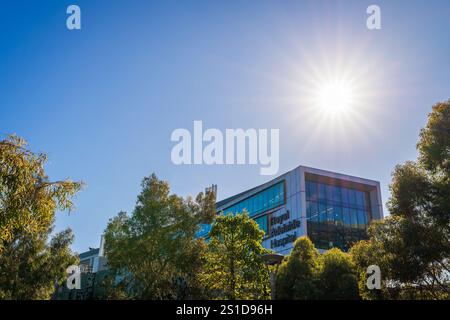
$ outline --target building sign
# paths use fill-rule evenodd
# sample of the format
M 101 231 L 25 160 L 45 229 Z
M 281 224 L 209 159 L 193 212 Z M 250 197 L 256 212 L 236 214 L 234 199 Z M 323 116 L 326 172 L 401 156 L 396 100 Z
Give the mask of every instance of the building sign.
M 300 227 L 301 223 L 299 219 L 290 220 L 288 223 L 284 223 L 290 219 L 290 211 L 288 210 L 283 214 L 275 217 L 271 217 L 270 222 L 271 222 L 270 239 L 277 236 L 286 234 L 285 236 L 279 239 L 273 239 L 270 241 L 271 245 L 271 248 L 279 247 L 295 241 L 297 237 L 297 233 L 294 230 Z M 292 232 L 288 234 L 288 232 Z
M 298 233 L 294 232 L 290 234 L 289 234 L 284 237 L 280 239 L 275 239 L 271 240 L 271 248 L 273 248 L 288 245 L 286 244 L 294 242 L 297 238 L 297 234 Z

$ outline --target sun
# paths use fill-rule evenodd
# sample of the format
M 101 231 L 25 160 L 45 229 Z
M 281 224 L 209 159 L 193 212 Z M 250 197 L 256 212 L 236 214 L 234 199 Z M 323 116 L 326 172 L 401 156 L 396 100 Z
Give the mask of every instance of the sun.
M 319 109 L 320 112 L 326 115 L 336 116 L 341 115 L 350 111 L 354 104 L 355 97 L 355 93 L 350 82 L 343 80 L 339 80 L 335 79 L 335 80 L 325 82 L 318 86 L 317 91 L 315 95 L 315 107 Z

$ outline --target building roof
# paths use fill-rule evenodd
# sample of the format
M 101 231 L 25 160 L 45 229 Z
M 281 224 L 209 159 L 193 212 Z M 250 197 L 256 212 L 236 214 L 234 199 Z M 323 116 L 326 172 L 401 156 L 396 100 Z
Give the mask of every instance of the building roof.
M 216 208 L 218 208 L 229 202 L 233 201 L 233 200 L 238 198 L 245 194 L 255 190 L 262 187 L 266 185 L 270 185 L 272 183 L 280 177 L 286 174 L 288 172 L 286 172 L 267 182 L 257 186 L 244 191 L 237 194 L 216 202 Z
M 82 259 L 84 259 L 94 255 L 98 255 L 99 251 L 99 248 L 92 248 L 88 251 L 84 252 L 80 254 L 79 253 L 79 258 Z

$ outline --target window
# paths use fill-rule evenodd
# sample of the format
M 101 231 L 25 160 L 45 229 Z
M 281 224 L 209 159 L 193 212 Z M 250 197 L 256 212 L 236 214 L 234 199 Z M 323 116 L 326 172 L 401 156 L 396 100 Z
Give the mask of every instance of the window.
M 307 181 L 305 184 L 306 190 L 305 189 L 306 193 L 306 197 L 308 198 L 311 198 L 312 196 L 312 189 L 311 187 L 312 183 Z
M 257 194 L 238 203 L 224 210 L 225 213 L 232 212 L 233 214 L 240 213 L 245 209 L 246 209 L 251 217 L 255 215 L 274 208 L 280 205 L 284 204 L 284 182 L 280 182 L 262 191 Z
M 342 216 L 343 212 L 343 208 L 340 206 L 336 206 L 335 208 L 334 206 L 335 215 L 334 213 L 335 223 L 337 225 L 342 225 L 343 223 L 343 218 Z
M 311 202 L 309 203 L 310 213 L 310 221 L 317 222 L 319 221 L 319 217 L 318 204 L 317 202 Z
M 328 203 L 326 213 L 327 211 L 327 223 L 333 225 L 334 223 L 334 206 L 331 205 L 331 203 Z
M 306 181 L 306 205 L 307 207 L 308 235 L 317 248 L 328 249 L 332 246 L 336 246 L 344 250 L 348 250 L 354 242 L 367 238 L 366 230 L 370 220 L 370 198 L 368 192 L 349 188 L 310 181 Z
M 333 186 L 327 185 L 326 186 L 326 199 L 328 200 L 332 200 L 333 198 Z
M 361 229 L 365 229 L 367 223 L 366 214 L 364 210 L 359 209 L 358 212 L 358 228 Z
M 326 211 L 327 209 L 325 204 L 321 203 L 319 203 L 319 222 L 322 223 L 326 223 Z
M 355 209 L 350 209 L 351 226 L 351 227 L 356 229 L 357 227 L 358 229 L 357 214 L 357 210 Z
M 318 199 L 318 187 L 317 183 L 313 182 L 307 182 L 307 184 L 309 187 L 309 197 L 307 193 L 307 197 L 313 201 L 317 201 Z
M 326 200 L 326 186 L 323 184 L 319 184 L 319 199 L 322 200 Z
M 348 228 L 351 228 L 351 222 L 350 213 L 350 209 L 348 208 L 343 208 L 343 218 L 344 226 Z
M 364 208 L 364 193 L 360 191 L 357 191 L 356 194 L 357 197 L 356 201 L 357 199 L 357 204 L 358 208 Z
M 255 220 L 259 226 L 260 229 L 264 231 L 266 235 L 268 234 L 268 230 L 267 215 L 265 215 L 256 219 Z
M 341 203 L 341 191 L 342 189 L 340 187 L 336 186 L 334 187 L 333 188 L 333 201 L 336 203 Z
M 199 229 L 196 233 L 196 237 L 198 238 L 203 237 L 207 237 L 209 232 L 211 229 L 211 225 L 209 224 L 201 224 L 199 225 Z
M 353 189 L 349 189 L 349 203 L 351 206 L 355 206 L 356 204 L 356 191 Z
M 349 202 L 349 195 L 348 191 L 350 191 L 346 188 L 342 188 L 342 202 L 344 206 L 348 206 Z

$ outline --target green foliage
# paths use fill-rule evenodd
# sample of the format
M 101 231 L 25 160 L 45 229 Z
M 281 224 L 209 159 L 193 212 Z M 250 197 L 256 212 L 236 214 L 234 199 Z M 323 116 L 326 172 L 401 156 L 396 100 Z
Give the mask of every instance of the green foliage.
M 109 288 L 110 297 L 118 298 L 151 299 L 192 298 L 201 297 L 201 289 L 199 285 L 197 275 L 200 271 L 205 248 L 203 240 L 194 238 L 200 222 L 208 221 L 215 212 L 211 213 L 215 197 L 209 193 L 199 195 L 196 203 L 190 198 L 184 199 L 176 195 L 171 194 L 168 183 L 160 180 L 154 175 L 143 179 L 141 192 L 137 199 L 137 204 L 131 216 L 122 211 L 109 222 L 105 234 L 105 250 L 112 276 L 115 283 L 113 288 Z
M 359 299 L 356 268 L 352 262 L 349 255 L 336 248 L 330 250 L 321 255 L 307 236 L 303 236 L 296 240 L 291 254 L 285 258 L 279 269 L 277 279 L 277 299 L 293 299 L 300 300 L 323 299 Z
M 388 295 L 386 289 L 387 289 L 386 282 L 382 282 L 382 290 L 369 290 L 366 285 L 368 276 L 366 273 L 367 271 L 367 267 L 371 265 L 378 265 L 381 270 L 385 270 L 387 256 L 383 256 L 379 247 L 374 244 L 377 243 L 373 240 L 362 240 L 353 245 L 349 252 L 352 261 L 356 267 L 358 279 L 359 296 L 364 299 L 368 299 L 372 300 L 377 299 L 387 299 Z M 384 222 L 377 222 L 371 225 L 372 229 L 379 226 Z
M 73 234 L 69 229 L 55 235 L 48 244 L 48 238 L 52 230 L 56 210 L 72 209 L 71 197 L 81 188 L 82 184 L 73 182 L 69 180 L 51 182 L 46 175 L 44 168 L 47 158 L 45 154 L 36 154 L 26 149 L 26 142 L 16 136 L 10 136 L 4 140 L 0 142 L 0 289 L 0 299 L 48 299 L 53 291 L 55 282 L 62 283 L 66 277 L 65 270 L 71 264 L 76 263 L 77 259 L 69 247 L 73 240 Z
M 432 107 L 432 111 L 429 115 L 428 121 L 425 127 L 420 131 L 420 139 L 417 146 L 420 154 L 419 161 L 424 167 L 426 169 L 433 172 L 443 172 L 448 178 L 450 175 L 450 100 L 436 104 Z
M 337 248 L 326 251 L 321 257 L 321 267 L 319 275 L 319 289 L 321 293 L 320 299 L 359 299 L 358 278 L 356 268 L 348 254 L 343 252 Z
M 201 278 L 203 284 L 208 290 L 211 298 L 233 299 L 268 299 L 270 291 L 269 276 L 261 256 L 269 252 L 261 244 L 264 234 L 259 228 L 258 224 L 245 213 L 234 215 L 222 215 L 217 217 L 209 234 L 209 240 L 207 249 L 205 266 Z
M 434 105 L 424 130 L 422 128 L 417 146 L 419 153 L 418 162 L 409 161 L 404 164 L 396 166 L 392 174 L 392 181 L 390 187 L 391 197 L 387 203 L 391 215 L 381 222 L 375 223 L 369 230 L 370 240 L 352 248 L 352 255 L 360 273 L 360 289 L 364 298 L 405 299 L 433 298 L 432 299 L 450 298 L 450 156 L 450 101 Z M 370 292 L 363 286 L 367 265 L 376 264 L 381 268 L 383 283 L 380 292 Z
M 293 299 L 297 300 L 314 299 L 318 298 L 320 294 L 317 287 L 318 276 L 320 268 L 319 261 L 319 253 L 309 238 L 305 236 L 299 238 L 294 242 L 294 246 L 290 255 L 286 257 L 279 268 L 276 283 L 277 287 L 276 291 L 277 295 L 277 299 Z
M 47 242 L 47 234 L 31 235 L 16 238 L 17 240 L 15 244 L 6 246 L 4 251 L 0 257 L 0 264 L 1 268 L 0 279 L 0 299 L 49 299 L 54 291 L 54 284 L 65 285 L 66 273 L 66 268 L 70 265 L 75 265 L 79 262 L 77 256 L 71 252 L 69 248 L 73 240 L 72 230 L 68 229 L 55 235 L 49 245 Z

